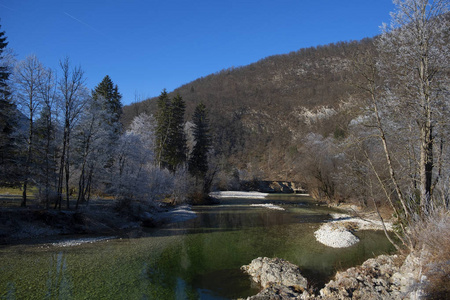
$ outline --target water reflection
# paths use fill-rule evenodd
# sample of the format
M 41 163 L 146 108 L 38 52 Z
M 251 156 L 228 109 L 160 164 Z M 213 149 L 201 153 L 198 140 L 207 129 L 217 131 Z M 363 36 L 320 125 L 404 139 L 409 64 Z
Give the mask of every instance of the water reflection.
M 47 288 L 46 299 L 71 299 L 71 292 L 72 288 L 71 284 L 70 277 L 67 271 L 67 261 L 64 253 L 61 251 L 56 254 L 52 254 L 50 259 L 48 275 L 47 280 Z

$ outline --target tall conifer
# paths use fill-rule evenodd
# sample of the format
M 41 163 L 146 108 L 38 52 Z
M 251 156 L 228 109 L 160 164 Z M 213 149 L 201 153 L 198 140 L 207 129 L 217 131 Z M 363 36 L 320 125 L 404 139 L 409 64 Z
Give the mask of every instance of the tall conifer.
M 122 114 L 122 105 L 121 100 L 122 96 L 118 90 L 118 86 L 114 84 L 110 77 L 107 74 L 102 81 L 96 86 L 92 94 L 94 100 L 100 103 L 101 107 L 108 112 L 111 117 L 111 120 L 105 120 L 111 125 L 116 125 L 117 131 L 121 130 L 119 121 Z
M 189 172 L 198 179 L 204 179 L 208 170 L 208 162 L 207 157 L 209 150 L 211 146 L 211 139 L 209 133 L 209 121 L 205 105 L 201 102 L 196 108 L 194 112 L 193 119 L 194 127 L 193 131 L 194 139 L 194 146 L 190 156 L 189 163 Z
M 3 55 L 3 53 L 8 44 L 4 30 L 0 34 L 0 184 L 5 185 L 10 185 L 15 183 L 17 178 L 17 170 L 15 162 L 14 162 L 17 157 L 17 149 L 13 133 L 17 124 L 17 109 L 14 103 L 12 102 L 10 90 L 8 85 L 8 81 L 10 74 L 9 67 Z
M 159 97 L 157 101 L 156 125 L 156 138 L 155 144 L 156 162 L 160 168 L 164 168 L 168 166 L 168 163 L 166 159 L 167 155 L 167 147 L 169 131 L 169 126 L 171 122 L 172 117 L 171 110 L 171 104 L 166 89 L 164 89 Z
M 171 101 L 168 96 L 166 90 L 163 90 L 157 102 L 158 109 L 156 117 L 157 124 L 156 131 L 156 152 L 157 162 L 160 167 L 169 169 L 170 171 L 175 172 L 178 167 L 186 162 L 186 139 L 184 131 L 184 122 L 185 104 L 181 96 L 177 94 Z
M 186 145 L 186 139 L 184 131 L 184 125 L 185 103 L 181 96 L 178 93 L 171 101 L 172 120 L 169 126 L 169 132 L 167 150 L 168 156 L 167 158 L 169 170 L 175 172 L 178 167 L 186 162 L 186 154 L 187 150 Z

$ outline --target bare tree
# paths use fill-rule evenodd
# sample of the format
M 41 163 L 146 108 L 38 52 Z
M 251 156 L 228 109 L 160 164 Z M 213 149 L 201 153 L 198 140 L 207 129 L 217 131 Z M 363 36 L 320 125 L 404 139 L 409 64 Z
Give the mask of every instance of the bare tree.
M 61 208 L 63 186 L 65 182 L 67 208 L 71 207 L 69 201 L 70 191 L 69 187 L 70 171 L 70 144 L 71 132 L 83 107 L 88 94 L 84 85 L 84 73 L 80 67 L 71 68 L 69 58 L 66 57 L 60 64 L 62 75 L 58 83 L 58 89 L 61 94 L 61 103 L 63 115 L 63 126 L 64 130 L 63 135 L 62 148 L 57 190 L 59 200 L 55 204 L 55 208 Z
M 449 33 L 449 25 L 448 18 L 444 15 L 449 9 L 449 0 L 430 1 L 426 0 L 395 0 L 396 11 L 391 14 L 392 18 L 390 26 L 384 25 L 382 34 L 377 45 L 380 54 L 378 65 L 382 76 L 386 79 L 384 83 L 384 96 L 400 108 L 402 113 L 406 113 L 413 122 L 409 122 L 412 134 L 416 136 L 418 145 L 413 151 L 417 149 L 418 153 L 417 167 L 419 175 L 418 184 L 420 192 L 420 207 L 425 211 L 433 194 L 433 188 L 440 179 L 440 173 L 437 169 L 440 153 L 435 151 L 445 145 L 438 145 L 445 140 L 440 136 L 442 124 L 447 122 L 449 115 L 444 115 L 448 104 L 448 91 L 444 85 L 448 85 L 448 69 L 450 57 L 450 52 L 448 47 Z M 389 152 L 385 146 L 385 150 L 387 157 Z M 388 165 L 393 162 L 388 158 Z M 378 114 L 377 119 L 381 119 L 381 115 Z
M 39 86 L 40 99 L 42 103 L 42 109 L 40 115 L 40 124 L 38 123 L 41 127 L 41 137 L 43 145 L 43 174 L 44 196 L 46 207 L 48 209 L 50 205 L 50 198 L 52 182 L 56 171 L 56 147 L 55 143 L 56 111 L 56 79 L 54 73 L 51 69 L 47 69 L 43 76 Z
M 383 25 L 383 33 L 376 41 L 377 52 L 367 52 L 360 55 L 356 67 L 366 82 L 358 86 L 367 92 L 367 110 L 365 118 L 359 122 L 365 126 L 364 132 L 358 133 L 360 140 L 358 145 L 367 160 L 367 169 L 371 170 L 387 201 L 393 209 L 397 217 L 398 225 L 404 235 L 398 235 L 399 240 L 410 249 L 414 250 L 415 244 L 407 227 L 411 227 L 420 215 L 425 215 L 433 200 L 433 192 L 449 171 L 445 159 L 448 155 L 448 145 L 446 141 L 449 123 L 448 64 L 450 58 L 448 46 L 449 31 L 448 16 L 443 14 L 448 11 L 450 1 L 402 0 L 395 0 L 397 10 L 391 14 L 392 20 L 391 26 Z M 379 141 L 379 151 L 368 151 L 366 145 L 371 144 L 374 137 Z
M 33 161 L 33 153 L 35 133 L 34 126 L 35 118 L 40 108 L 42 103 L 39 98 L 40 85 L 45 73 L 45 69 L 34 54 L 28 57 L 23 61 L 19 62 L 15 69 L 14 77 L 17 90 L 17 101 L 18 105 L 26 116 L 28 120 L 28 130 L 26 138 L 26 145 L 27 149 L 26 154 L 26 159 L 24 169 L 24 178 L 22 199 L 21 206 L 26 206 L 27 196 L 27 188 L 28 184 L 31 179 L 31 173 Z

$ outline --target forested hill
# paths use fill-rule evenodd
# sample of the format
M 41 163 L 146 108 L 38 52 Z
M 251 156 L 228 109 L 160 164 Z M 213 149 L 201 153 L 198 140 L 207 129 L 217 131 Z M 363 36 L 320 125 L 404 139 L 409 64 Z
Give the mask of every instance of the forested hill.
M 319 133 L 324 136 L 334 136 L 338 138 L 345 135 L 346 127 L 353 115 L 349 103 L 350 99 L 356 100 L 361 92 L 351 84 L 358 80 L 352 67 L 353 59 L 356 53 L 361 53 L 373 48 L 373 39 L 365 39 L 358 42 L 345 42 L 309 48 L 287 54 L 268 57 L 250 65 L 227 69 L 193 81 L 174 90 L 170 95 L 180 94 L 186 102 L 186 121 L 190 120 L 195 107 L 200 101 L 205 104 L 209 112 L 214 140 L 214 149 L 219 162 L 231 171 L 234 167 L 256 177 L 273 180 L 293 180 L 298 172 L 295 168 L 304 137 L 311 132 Z M 143 112 L 155 114 L 156 102 L 153 98 L 124 107 L 123 123 L 127 126 L 135 116 Z

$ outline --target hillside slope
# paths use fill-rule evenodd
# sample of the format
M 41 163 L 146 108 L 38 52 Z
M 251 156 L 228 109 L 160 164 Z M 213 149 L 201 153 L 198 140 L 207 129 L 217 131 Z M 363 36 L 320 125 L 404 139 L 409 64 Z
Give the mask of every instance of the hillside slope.
M 373 39 L 365 39 L 358 42 L 344 42 L 305 49 L 283 55 L 275 55 L 246 66 L 224 70 L 193 81 L 174 90 L 171 95 L 179 93 L 186 102 L 186 119 L 190 120 L 195 107 L 200 101 L 205 104 L 209 112 L 214 140 L 214 148 L 215 156 L 223 168 L 231 172 L 235 168 L 242 170 L 254 177 L 270 180 L 299 180 L 299 170 L 295 170 L 296 162 L 299 158 L 299 150 L 306 135 L 311 132 L 338 137 L 345 135 L 346 128 L 353 114 L 348 103 L 350 99 L 358 99 L 360 92 L 351 85 L 358 79 L 351 67 L 355 53 L 362 52 L 373 48 Z M 154 114 L 156 102 L 154 98 L 124 107 L 123 123 L 127 126 L 135 115 L 144 112 Z

